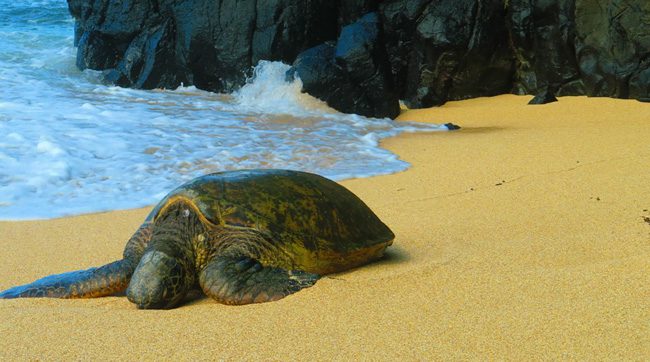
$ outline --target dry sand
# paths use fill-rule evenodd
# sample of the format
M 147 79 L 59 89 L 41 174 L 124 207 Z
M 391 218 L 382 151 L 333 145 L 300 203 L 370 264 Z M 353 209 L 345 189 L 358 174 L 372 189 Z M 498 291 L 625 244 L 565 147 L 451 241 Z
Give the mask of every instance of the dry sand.
M 405 135 L 385 141 L 383 145 L 414 165 L 409 171 L 393 175 L 342 182 L 357 194 L 395 231 L 396 239 L 385 260 L 319 281 L 315 286 L 277 302 L 237 307 L 223 306 L 205 298 L 169 311 L 138 311 L 123 297 L 77 300 L 32 299 L 0 301 L 0 359 L 181 360 L 207 359 L 284 360 L 510 359 L 650 360 L 650 220 L 650 172 L 650 105 L 628 100 L 565 97 L 555 104 L 526 106 L 530 97 L 504 96 L 449 103 L 439 108 L 405 112 L 399 119 L 441 123 L 452 122 L 465 127 L 459 132 Z M 49 274 L 99 265 L 119 258 L 125 241 L 147 214 L 148 208 L 45 221 L 0 223 L 0 290 Z

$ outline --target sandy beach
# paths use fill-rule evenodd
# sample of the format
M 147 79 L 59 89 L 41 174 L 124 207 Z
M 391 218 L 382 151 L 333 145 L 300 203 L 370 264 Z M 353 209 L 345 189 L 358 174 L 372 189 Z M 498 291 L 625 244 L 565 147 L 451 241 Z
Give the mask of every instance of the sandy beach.
M 76 300 L 34 299 L 0 300 L 0 360 L 197 360 L 407 360 L 456 359 L 650 360 L 650 103 L 603 98 L 563 97 L 556 104 L 528 106 L 529 97 L 505 95 L 448 103 L 442 107 L 404 112 L 398 120 L 459 124 L 462 131 L 408 134 L 383 141 L 383 145 L 413 165 L 408 171 L 392 175 L 344 181 L 344 185 L 361 197 L 397 235 L 384 260 L 360 268 L 321 279 L 315 286 L 276 302 L 234 307 L 203 298 L 169 311 L 138 310 L 123 297 Z M 0 222 L 0 290 L 47 275 L 97 266 L 120 258 L 125 243 L 147 215 L 149 208 L 42 221 Z

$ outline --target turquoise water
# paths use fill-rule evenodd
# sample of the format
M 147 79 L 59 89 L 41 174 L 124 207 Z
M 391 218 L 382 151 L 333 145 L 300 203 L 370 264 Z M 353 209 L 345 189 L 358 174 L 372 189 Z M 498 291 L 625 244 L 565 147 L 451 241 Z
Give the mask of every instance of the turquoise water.
M 408 164 L 377 145 L 380 139 L 404 132 L 441 130 L 445 127 L 401 123 L 338 113 L 316 99 L 300 92 L 301 82 L 284 83 L 284 73 L 289 66 L 275 62 L 263 62 L 256 67 L 254 78 L 236 94 L 215 94 L 187 87 L 169 91 L 126 89 L 102 84 L 99 72 L 78 70 L 75 66 L 76 50 L 73 46 L 73 22 L 64 0 L 22 1 L 0 1 L 0 219 L 8 220 L 49 218 L 82 213 L 138 207 L 153 204 L 173 188 L 194 177 L 211 172 L 243 168 L 289 168 L 319 173 L 336 180 L 397 172 L 407 168 Z

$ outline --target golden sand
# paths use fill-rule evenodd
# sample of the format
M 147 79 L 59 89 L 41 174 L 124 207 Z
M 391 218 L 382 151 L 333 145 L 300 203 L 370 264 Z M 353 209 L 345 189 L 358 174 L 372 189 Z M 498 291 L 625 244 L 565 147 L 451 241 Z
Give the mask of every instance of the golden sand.
M 140 311 L 122 297 L 81 300 L 26 299 L 0 301 L 0 359 L 37 359 L 145 359 L 345 360 L 450 359 L 529 359 L 650 360 L 650 223 L 643 219 L 650 216 L 650 104 L 603 98 L 565 97 L 550 105 L 527 106 L 530 97 L 503 96 L 448 103 L 444 107 L 406 112 L 399 119 L 439 123 L 453 122 L 464 127 L 460 132 L 402 135 L 382 143 L 414 166 L 409 171 L 393 175 L 346 181 L 344 185 L 360 196 L 398 235 L 385 260 L 321 280 L 313 287 L 274 303 L 232 307 L 201 299 L 170 311 Z M 45 275 L 99 265 L 119 258 L 126 239 L 134 232 L 149 210 L 140 209 L 45 221 L 0 223 L 0 289 L 31 281 Z

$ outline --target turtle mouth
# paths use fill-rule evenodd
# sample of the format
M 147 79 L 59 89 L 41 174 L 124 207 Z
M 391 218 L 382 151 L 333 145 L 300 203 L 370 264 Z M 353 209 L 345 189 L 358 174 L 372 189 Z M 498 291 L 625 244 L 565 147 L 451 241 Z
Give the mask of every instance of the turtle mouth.
M 142 293 L 136 292 L 129 287 L 127 291 L 127 299 L 134 304 L 139 309 L 170 309 L 176 307 L 184 297 L 184 294 L 178 294 L 169 299 L 166 291 L 161 288 L 148 288 L 146 293 Z
M 148 304 L 134 303 L 138 309 L 142 310 L 151 309 L 155 309 L 162 310 L 171 309 L 175 307 L 177 303 L 175 302 L 170 302 L 168 303 L 152 303 Z

